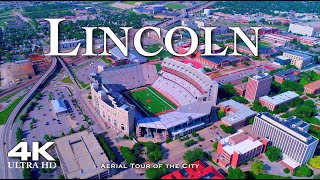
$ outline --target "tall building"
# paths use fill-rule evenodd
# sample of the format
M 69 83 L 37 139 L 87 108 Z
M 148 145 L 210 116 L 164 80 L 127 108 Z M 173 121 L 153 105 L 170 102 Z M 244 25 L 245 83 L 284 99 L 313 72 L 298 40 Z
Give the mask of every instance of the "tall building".
M 286 119 L 282 119 L 274 116 L 269 113 L 259 113 L 255 118 L 254 123 L 252 128 L 254 132 L 270 141 L 270 145 L 280 148 L 283 155 L 284 159 L 287 163 L 286 164 L 298 165 L 305 164 L 313 155 L 316 149 L 319 140 L 311 135 L 307 133 L 309 128 L 309 124 L 295 117 L 291 117 Z
M 245 98 L 252 102 L 256 100 L 260 97 L 267 95 L 269 93 L 272 80 L 272 77 L 265 73 L 262 73 L 249 78 L 246 89 Z

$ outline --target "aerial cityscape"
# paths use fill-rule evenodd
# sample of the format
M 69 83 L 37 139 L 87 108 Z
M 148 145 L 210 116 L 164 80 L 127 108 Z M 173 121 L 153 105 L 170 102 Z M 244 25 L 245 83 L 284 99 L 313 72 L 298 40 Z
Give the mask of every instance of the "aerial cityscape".
M 314 1 L 5 1 L 0 3 L 0 179 L 242 179 L 320 179 L 320 2 Z M 51 19 L 64 19 L 59 24 L 59 32 L 53 37 Z M 159 33 L 149 29 L 142 33 L 138 43 L 133 41 L 144 27 L 160 28 Z M 167 36 L 174 27 L 181 27 L 174 31 L 169 42 Z M 50 55 L 56 45 L 60 55 Z M 129 49 L 126 56 L 120 44 L 124 44 Z M 215 27 L 209 34 L 204 31 L 205 27 Z M 142 50 L 156 55 L 148 56 L 141 54 Z M 233 27 L 239 27 L 244 34 L 235 31 Z M 206 48 L 211 48 L 213 55 L 208 55 Z M 193 32 L 198 42 L 195 47 Z M 253 46 L 257 48 L 257 56 L 253 51 Z M 61 55 L 74 51 L 74 55 Z M 125 27 L 131 27 L 127 33 Z M 88 38 L 90 27 L 92 34 Z

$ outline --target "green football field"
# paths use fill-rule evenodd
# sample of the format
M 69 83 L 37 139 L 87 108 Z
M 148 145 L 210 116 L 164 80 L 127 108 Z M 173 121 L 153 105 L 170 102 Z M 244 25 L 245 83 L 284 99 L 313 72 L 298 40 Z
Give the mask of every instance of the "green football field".
M 151 86 L 145 87 L 147 88 L 136 92 L 131 92 L 131 94 L 134 98 L 136 100 L 140 102 L 144 107 L 147 110 L 151 113 L 154 114 L 162 112 L 166 110 L 172 109 L 176 109 L 178 107 L 177 106 L 159 93 L 154 89 Z

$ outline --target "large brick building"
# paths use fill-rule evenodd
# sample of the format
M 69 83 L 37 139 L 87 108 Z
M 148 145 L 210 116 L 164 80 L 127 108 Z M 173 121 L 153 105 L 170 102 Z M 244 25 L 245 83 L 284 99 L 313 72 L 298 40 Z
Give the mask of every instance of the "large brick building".
M 245 94 L 245 98 L 252 102 L 256 100 L 260 97 L 267 95 L 269 93 L 272 80 L 272 77 L 265 73 L 263 73 L 249 78 L 247 85 Z
M 316 94 L 320 93 L 320 80 L 316 80 L 318 81 L 315 81 L 305 85 L 304 88 L 304 93 L 309 94 Z

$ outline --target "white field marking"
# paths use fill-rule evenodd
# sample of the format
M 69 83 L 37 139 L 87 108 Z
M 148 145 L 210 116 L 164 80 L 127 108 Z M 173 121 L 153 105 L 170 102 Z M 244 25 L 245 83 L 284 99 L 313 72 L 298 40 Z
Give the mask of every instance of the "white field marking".
M 146 88 L 153 94 L 160 99 L 166 104 L 172 108 L 175 109 L 174 107 L 173 107 L 164 100 L 159 96 L 153 92 L 153 91 L 149 89 L 149 87 Z

